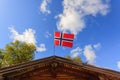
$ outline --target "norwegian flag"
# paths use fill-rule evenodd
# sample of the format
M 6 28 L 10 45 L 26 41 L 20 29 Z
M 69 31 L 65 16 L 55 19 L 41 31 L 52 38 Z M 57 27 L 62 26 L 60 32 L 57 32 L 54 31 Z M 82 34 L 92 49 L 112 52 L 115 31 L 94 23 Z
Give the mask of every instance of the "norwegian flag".
M 58 32 L 54 32 L 54 45 L 59 46 L 63 46 L 70 47 L 70 49 L 73 45 L 74 34 L 70 34 Z

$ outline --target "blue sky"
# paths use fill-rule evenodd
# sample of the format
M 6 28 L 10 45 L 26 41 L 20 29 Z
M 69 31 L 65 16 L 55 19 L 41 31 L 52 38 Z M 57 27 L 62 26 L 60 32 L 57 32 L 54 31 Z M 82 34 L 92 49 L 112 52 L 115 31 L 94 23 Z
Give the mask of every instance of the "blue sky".
M 54 35 L 54 31 L 58 31 L 70 33 L 74 33 L 75 35 L 74 43 L 73 48 L 61 47 L 59 46 L 55 47 L 55 53 L 58 57 L 59 56 L 63 57 L 67 55 L 72 55 L 70 56 L 74 57 L 78 56 L 82 58 L 83 62 L 87 62 L 86 61 L 90 64 L 119 71 L 120 71 L 120 36 L 119 38 L 120 32 L 120 11 L 119 9 L 120 5 L 120 0 L 67 0 L 18 0 L 0 0 L 0 48 L 4 48 L 7 43 L 12 42 L 16 40 L 19 40 L 24 42 L 31 43 L 35 44 L 37 48 L 37 53 L 35 53 L 35 59 L 43 58 L 45 57 L 52 56 L 54 53 L 54 48 L 53 50 L 54 45 L 53 42 L 54 38 L 53 33 Z

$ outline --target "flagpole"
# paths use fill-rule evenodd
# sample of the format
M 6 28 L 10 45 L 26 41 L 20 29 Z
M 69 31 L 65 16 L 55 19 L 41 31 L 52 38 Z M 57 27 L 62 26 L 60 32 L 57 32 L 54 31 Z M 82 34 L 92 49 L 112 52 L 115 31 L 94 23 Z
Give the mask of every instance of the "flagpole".
M 55 56 L 55 44 L 53 47 L 54 53 L 53 51 L 53 56 Z
M 53 43 L 54 45 L 53 45 L 53 56 L 55 56 L 55 44 L 54 44 L 54 39 L 53 39 Z M 53 30 L 53 34 L 54 34 L 55 30 Z M 54 35 L 53 35 L 54 36 Z

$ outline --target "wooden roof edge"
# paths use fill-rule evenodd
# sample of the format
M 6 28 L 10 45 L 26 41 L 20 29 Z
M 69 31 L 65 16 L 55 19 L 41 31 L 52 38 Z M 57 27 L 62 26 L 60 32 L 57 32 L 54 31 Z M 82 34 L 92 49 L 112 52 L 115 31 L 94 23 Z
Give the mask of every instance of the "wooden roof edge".
M 31 64 L 36 63 L 42 60 L 46 60 L 44 59 L 54 57 L 52 56 L 44 58 L 43 58 L 31 61 L 27 62 L 21 63 L 14 65 L 6 67 L 0 68 L 0 72 L 4 70 L 6 70 L 10 68 L 23 67 Z
M 50 59 L 55 60 L 53 59 L 58 59 L 65 60 L 69 62 L 73 61 L 72 60 L 61 57 L 57 56 L 49 56 L 51 57 L 47 57 L 35 60 L 27 62 L 21 63 L 19 64 L 6 67 L 0 69 L 0 73 L 13 69 L 14 69 L 18 68 L 16 69 L 21 68 L 27 66 L 28 66 L 39 63 L 40 62 L 48 60 L 50 61 Z
M 110 69 L 97 66 L 85 63 L 81 62 L 83 63 L 75 61 L 68 59 L 60 57 L 58 58 L 65 59 L 68 61 L 72 61 L 69 63 L 72 63 L 76 65 L 81 67 L 82 65 L 82 69 L 83 68 L 87 70 L 90 70 L 91 72 L 91 70 L 101 74 L 106 74 L 119 76 L 120 78 L 120 72 Z M 58 56 L 57 55 L 57 57 L 58 57 Z
M 69 63 L 73 65 L 81 66 L 82 64 L 82 68 L 87 69 L 85 70 L 89 70 L 92 71 L 90 70 L 97 72 L 102 73 L 106 72 L 105 73 L 116 75 L 119 75 L 120 77 L 120 72 L 112 70 L 105 68 L 98 67 L 93 65 L 88 64 L 79 62 L 76 62 L 72 60 L 57 56 L 51 56 L 49 57 L 43 58 L 28 62 L 19 64 L 17 65 L 7 67 L 3 68 L 0 69 L 0 74 L 12 69 L 14 70 L 17 69 L 22 68 L 26 66 L 28 66 L 39 63 L 39 62 L 43 62 L 48 60 L 49 62 L 51 58 L 51 60 L 57 59 L 55 60 L 58 60 L 63 61 Z
M 92 70 L 96 72 L 100 72 L 98 73 L 103 74 L 115 75 L 120 77 L 120 72 L 110 69 L 106 68 L 99 67 L 94 65 L 88 64 L 84 64 L 84 67 L 83 68 L 90 70 Z
M 80 65 L 81 66 L 82 64 L 82 68 L 86 68 L 84 69 L 88 68 L 90 71 L 91 69 L 97 71 L 98 70 L 109 73 L 114 74 L 119 74 L 120 77 L 120 72 L 110 69 L 97 66 L 85 63 L 81 62 L 83 63 L 75 61 L 68 59 L 65 60 L 69 60 L 74 64 L 75 64 L 79 66 Z M 64 59 L 66 58 L 58 57 Z

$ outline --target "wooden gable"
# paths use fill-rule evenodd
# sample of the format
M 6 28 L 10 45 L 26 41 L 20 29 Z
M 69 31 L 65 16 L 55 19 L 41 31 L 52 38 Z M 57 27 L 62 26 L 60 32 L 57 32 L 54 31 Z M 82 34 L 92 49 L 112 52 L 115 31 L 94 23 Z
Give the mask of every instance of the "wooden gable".
M 26 63 L 21 64 L 9 67 L 0 69 L 0 80 L 120 80 L 120 73 L 118 72 L 106 69 L 100 68 L 90 65 L 84 63 L 80 63 L 72 61 L 73 60 L 68 60 L 68 59 L 55 56 L 53 56 L 51 57 L 45 58 L 33 61 Z

